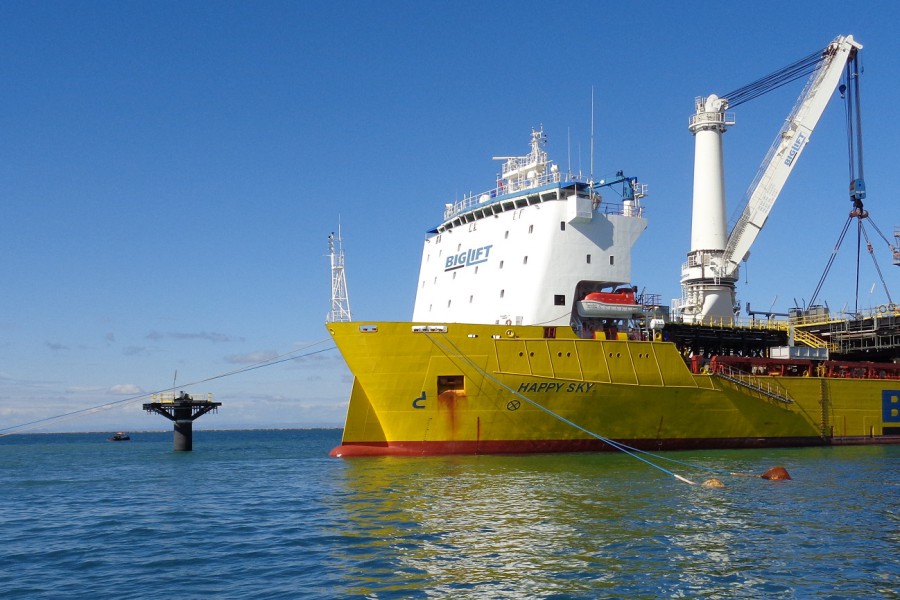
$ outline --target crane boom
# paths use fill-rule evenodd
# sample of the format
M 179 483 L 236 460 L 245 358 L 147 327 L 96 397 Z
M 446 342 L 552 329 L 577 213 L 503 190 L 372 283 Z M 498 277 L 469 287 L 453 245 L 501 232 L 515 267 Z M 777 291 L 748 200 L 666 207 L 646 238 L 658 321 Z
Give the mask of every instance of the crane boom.
M 862 47 L 850 35 L 838 37 L 822 51 L 810 55 L 781 70 L 722 97 L 715 95 L 698 98 L 688 126 L 695 137 L 694 179 L 691 248 L 682 267 L 682 298 L 673 300 L 672 307 L 676 319 L 693 323 L 733 321 L 739 310 L 735 289 L 739 274 L 739 264 L 746 256 L 764 225 L 780 193 L 840 81 L 844 68 L 855 70 L 857 54 Z M 740 218 L 727 236 L 725 221 L 725 192 L 722 145 L 722 135 L 736 120 L 726 109 L 811 73 L 794 107 L 769 150 L 748 190 Z M 851 182 L 851 195 L 860 208 L 865 189 L 860 167 L 858 177 Z
M 816 126 L 840 80 L 842 72 L 849 61 L 855 60 L 857 51 L 863 47 L 853 40 L 853 36 L 842 36 L 833 41 L 824 52 L 824 59 L 808 81 L 793 110 L 775 139 L 748 191 L 746 206 L 731 232 L 722 259 L 722 276 L 734 275 L 740 261 L 745 257 L 765 223 L 777 198 Z

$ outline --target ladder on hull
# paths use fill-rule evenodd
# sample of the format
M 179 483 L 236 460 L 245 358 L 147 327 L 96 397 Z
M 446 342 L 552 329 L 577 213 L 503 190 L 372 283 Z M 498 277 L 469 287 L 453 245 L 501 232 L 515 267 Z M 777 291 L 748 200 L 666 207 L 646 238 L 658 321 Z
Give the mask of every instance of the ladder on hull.
M 749 389 L 769 398 L 785 404 L 792 404 L 794 401 L 786 389 L 770 379 L 765 380 L 750 374 L 725 365 L 721 365 L 715 370 L 714 375 L 744 388 Z

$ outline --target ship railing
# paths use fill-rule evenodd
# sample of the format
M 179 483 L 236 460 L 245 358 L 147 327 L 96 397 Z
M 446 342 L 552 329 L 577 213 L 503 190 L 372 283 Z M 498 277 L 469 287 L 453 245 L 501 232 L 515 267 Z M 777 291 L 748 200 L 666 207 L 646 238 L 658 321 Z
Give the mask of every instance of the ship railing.
M 548 172 L 533 178 L 524 179 L 524 183 L 515 180 L 508 183 L 498 182 L 497 187 L 478 193 L 470 193 L 457 202 L 447 205 L 444 215 L 444 219 L 449 219 L 470 209 L 477 206 L 491 203 L 500 197 L 553 183 L 579 182 L 587 184 L 587 181 L 571 174 L 565 174 L 557 172 Z
M 794 328 L 793 333 L 794 341 L 811 348 L 826 348 L 830 351 L 834 352 L 838 350 L 838 348 L 836 344 L 830 342 L 819 336 L 803 330 Z
M 180 392 L 178 395 L 174 391 L 170 392 L 162 392 L 151 394 L 151 401 L 155 403 L 165 403 L 169 404 L 174 403 L 180 398 Z M 206 394 L 189 394 L 193 402 L 206 402 L 210 403 L 213 402 L 213 393 L 208 393 Z
M 643 207 L 634 202 L 630 203 L 617 203 L 603 202 L 597 207 L 596 212 L 607 215 L 622 215 L 628 217 L 643 217 Z
M 759 377 L 745 372 L 727 365 L 717 365 L 712 374 L 740 386 L 757 392 L 767 397 L 789 405 L 794 402 L 786 388 L 777 383 L 774 379 L 762 379 Z
M 790 323 L 795 326 L 829 325 L 831 324 L 853 322 L 868 319 L 884 317 L 900 317 L 900 305 L 889 302 L 884 304 L 864 309 L 855 313 L 841 312 L 832 314 L 827 312 L 820 312 L 802 315 L 794 315 L 789 318 Z
M 517 193 L 540 187 L 549 183 L 565 183 L 570 182 L 587 183 L 584 179 L 557 174 L 555 180 L 513 190 L 510 186 L 498 187 L 479 194 L 470 194 L 454 204 L 447 204 L 444 213 L 445 221 L 476 208 L 487 206 L 500 201 L 506 200 Z M 616 203 L 603 201 L 596 206 L 595 212 L 607 215 L 621 215 L 631 217 L 643 217 L 644 207 L 635 201 Z
M 696 327 L 733 328 L 737 327 L 747 329 L 789 331 L 790 327 L 789 321 L 773 318 L 765 319 L 753 318 L 727 317 L 707 317 L 700 321 L 680 321 L 676 319 L 680 324 L 698 326 Z M 693 306 L 694 302 L 685 298 L 677 298 L 671 300 L 671 311 L 676 314 L 681 311 L 686 307 Z

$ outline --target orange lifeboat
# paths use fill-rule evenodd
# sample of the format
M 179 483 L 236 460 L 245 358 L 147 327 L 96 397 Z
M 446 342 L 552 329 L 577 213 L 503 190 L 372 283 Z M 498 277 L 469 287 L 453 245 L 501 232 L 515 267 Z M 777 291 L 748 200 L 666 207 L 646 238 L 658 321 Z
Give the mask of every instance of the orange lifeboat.
M 636 302 L 634 288 L 620 288 L 609 292 L 594 292 L 587 294 L 583 300 L 577 302 L 576 305 L 579 316 L 589 318 L 640 318 L 644 316 L 643 307 Z

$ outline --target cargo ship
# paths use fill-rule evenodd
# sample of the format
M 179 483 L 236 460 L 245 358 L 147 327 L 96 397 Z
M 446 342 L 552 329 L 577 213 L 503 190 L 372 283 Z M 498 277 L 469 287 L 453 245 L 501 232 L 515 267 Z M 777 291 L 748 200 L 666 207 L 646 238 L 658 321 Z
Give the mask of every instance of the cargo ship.
M 841 36 L 808 60 L 809 81 L 749 189 L 741 219 L 726 233 L 721 139 L 734 118 L 724 110 L 736 105 L 744 92 L 698 98 L 689 125 L 696 141 L 691 246 L 681 273 L 682 296 L 668 304 L 631 281 L 631 250 L 649 224 L 643 205 L 648 186 L 621 171 L 600 180 L 564 172 L 548 157 L 543 129 L 533 129 L 527 155 L 498 157 L 503 167 L 493 188 L 444 205 L 443 219 L 426 235 L 411 322 L 351 321 L 341 256 L 336 260 L 332 241 L 333 309 L 327 328 L 354 377 L 341 445 L 330 452 L 332 456 L 408 455 L 601 451 L 626 446 L 653 451 L 704 448 L 743 448 L 900 442 L 900 310 L 891 302 L 871 312 L 838 319 L 822 306 L 799 307 L 782 316 L 753 313 L 741 318 L 736 295 L 737 265 L 752 243 L 843 74 L 852 87 L 856 83 L 858 42 Z M 851 176 L 851 220 L 866 218 L 861 170 Z M 796 78 L 797 62 L 787 71 Z

